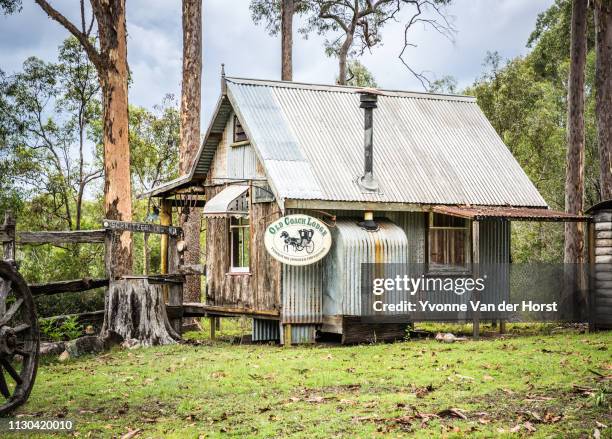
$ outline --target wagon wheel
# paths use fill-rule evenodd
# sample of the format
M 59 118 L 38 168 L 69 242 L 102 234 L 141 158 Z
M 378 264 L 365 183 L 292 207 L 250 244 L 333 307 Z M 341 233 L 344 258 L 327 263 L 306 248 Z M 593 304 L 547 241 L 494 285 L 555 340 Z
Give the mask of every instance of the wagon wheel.
M 310 254 L 314 251 L 314 243 L 313 241 L 309 241 L 305 246 L 306 251 L 309 255 Z
M 31 292 L 24 280 L 14 268 L 8 263 L 0 261 L 0 414 L 7 413 L 26 402 L 33 386 L 37 370 L 39 350 L 39 335 L 37 319 Z

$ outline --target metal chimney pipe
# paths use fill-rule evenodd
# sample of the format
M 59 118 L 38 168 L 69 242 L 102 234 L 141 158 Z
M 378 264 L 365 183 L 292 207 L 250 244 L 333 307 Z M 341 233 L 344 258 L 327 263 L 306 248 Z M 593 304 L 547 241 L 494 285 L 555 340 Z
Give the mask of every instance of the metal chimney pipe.
M 374 177 L 373 168 L 373 109 L 377 108 L 377 103 L 378 95 L 382 94 L 378 90 L 366 88 L 358 91 L 360 94 L 360 108 L 364 108 L 364 174 L 358 180 L 359 185 L 364 191 L 374 192 L 378 191 L 379 187 L 378 183 Z

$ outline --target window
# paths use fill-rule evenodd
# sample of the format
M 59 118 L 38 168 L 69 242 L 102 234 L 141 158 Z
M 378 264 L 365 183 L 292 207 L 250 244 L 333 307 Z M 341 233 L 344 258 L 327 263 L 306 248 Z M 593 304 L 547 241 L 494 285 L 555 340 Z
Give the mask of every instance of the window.
M 462 272 L 469 271 L 471 259 L 470 232 L 470 222 L 462 218 L 433 213 L 429 213 L 428 241 L 428 257 L 429 271 L 434 272 L 439 272 L 453 271 Z
M 242 126 L 239 121 L 237 116 L 234 116 L 233 142 L 236 143 L 236 142 L 240 142 L 248 140 L 247 136 Z
M 241 272 L 248 273 L 249 271 L 250 255 L 250 228 L 248 218 L 236 218 L 232 217 L 230 220 L 230 232 L 231 264 L 231 272 Z

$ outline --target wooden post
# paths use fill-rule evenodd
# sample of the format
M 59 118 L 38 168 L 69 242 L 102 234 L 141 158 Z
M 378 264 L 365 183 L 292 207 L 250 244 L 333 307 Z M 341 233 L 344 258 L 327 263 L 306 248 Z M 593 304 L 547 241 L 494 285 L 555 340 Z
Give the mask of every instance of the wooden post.
M 168 251 L 169 235 L 162 233 L 160 241 L 160 274 L 168 274 Z M 163 226 L 170 226 L 172 223 L 172 211 L 170 202 L 164 198 L 161 202 L 160 217 L 160 224 Z M 165 286 L 163 287 L 164 301 L 167 302 L 169 297 L 169 288 Z
M 216 322 L 217 318 L 213 317 L 211 317 L 209 318 L 210 328 L 210 338 L 211 340 L 215 340 L 216 338 Z
M 165 234 L 162 234 L 161 239 L 161 265 L 160 270 L 162 274 L 168 274 L 168 246 L 169 236 Z M 160 221 L 161 225 L 166 226 L 170 226 L 172 223 L 172 215 L 171 204 L 169 200 L 163 199 L 161 203 L 160 216 Z
M 179 274 L 180 256 L 177 247 L 178 236 L 168 236 L 167 239 L 168 243 L 167 254 L 167 268 L 168 274 Z M 167 301 L 170 306 L 175 306 L 182 307 L 183 301 L 183 283 L 173 283 L 166 289 L 168 293 L 168 297 Z M 180 334 L 182 325 L 182 316 L 171 320 L 171 324 L 177 333 Z
M 472 223 L 472 258 L 473 276 L 476 280 L 479 276 L 480 269 L 479 264 L 480 260 L 479 243 L 479 221 L 474 220 Z M 480 310 L 473 311 L 473 338 L 478 340 L 480 329 Z M 471 301 L 475 302 L 480 300 L 480 293 L 475 291 L 474 290 Z
M 588 331 L 591 332 L 596 329 L 596 323 L 594 319 L 595 305 L 594 301 L 595 299 L 595 263 L 595 241 L 596 233 L 594 221 L 589 221 L 587 225 L 587 252 L 588 250 L 587 259 L 587 264 L 589 276 L 587 282 L 587 288 L 589 292 L 588 297 L 588 314 L 589 318 Z M 588 283 L 592 282 L 592 284 Z
M 8 262 L 14 263 L 15 259 L 15 234 L 16 222 L 14 217 L 12 211 L 7 211 L 5 214 L 4 222 L 0 230 L 0 235 L 3 235 L 2 244 L 3 249 L 2 258 Z
M 284 335 L 283 339 L 284 343 L 284 347 L 291 347 L 292 343 L 292 331 L 291 324 L 284 324 L 283 327 Z
M 107 230 L 105 235 L 104 248 L 104 255 L 105 275 L 111 282 L 114 278 L 113 274 L 112 251 L 112 242 L 115 236 L 115 232 L 111 230 Z

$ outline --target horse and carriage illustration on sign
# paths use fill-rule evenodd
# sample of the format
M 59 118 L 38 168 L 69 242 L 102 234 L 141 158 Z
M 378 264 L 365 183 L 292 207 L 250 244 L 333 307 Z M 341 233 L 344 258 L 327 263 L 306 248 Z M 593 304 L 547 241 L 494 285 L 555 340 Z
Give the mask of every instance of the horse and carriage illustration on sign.
M 287 231 L 283 231 L 280 236 L 284 241 L 284 250 L 288 252 L 290 248 L 295 252 L 300 252 L 304 250 L 309 254 L 313 252 L 315 248 L 315 244 L 312 240 L 314 233 L 314 229 L 300 229 L 298 231 L 299 237 L 291 237 Z

